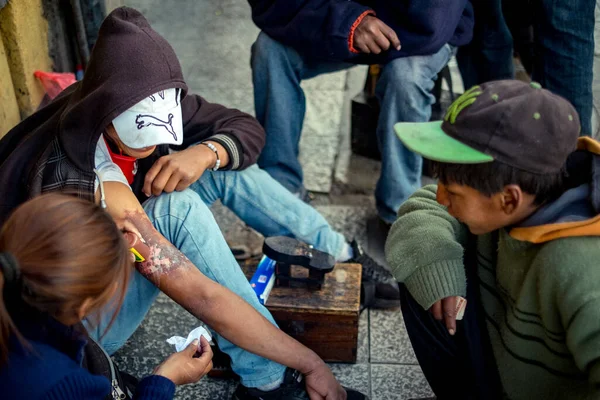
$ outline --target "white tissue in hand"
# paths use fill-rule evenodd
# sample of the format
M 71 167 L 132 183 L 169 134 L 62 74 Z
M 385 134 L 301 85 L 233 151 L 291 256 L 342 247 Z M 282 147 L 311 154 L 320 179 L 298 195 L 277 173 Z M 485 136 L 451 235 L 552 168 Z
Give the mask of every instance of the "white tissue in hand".
M 183 337 L 178 336 L 174 336 L 166 340 L 168 343 L 175 346 L 177 352 L 181 352 L 183 350 L 195 340 L 200 340 L 200 336 L 204 336 L 209 343 L 212 339 L 210 334 L 203 326 L 199 326 L 193 330 L 188 334 L 187 339 Z

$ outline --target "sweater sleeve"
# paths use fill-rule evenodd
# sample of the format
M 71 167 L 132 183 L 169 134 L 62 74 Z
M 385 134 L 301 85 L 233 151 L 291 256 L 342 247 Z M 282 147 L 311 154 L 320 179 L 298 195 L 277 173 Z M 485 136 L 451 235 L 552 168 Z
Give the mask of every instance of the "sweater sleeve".
M 173 399 L 175 392 L 175 384 L 170 380 L 164 377 L 156 375 L 151 375 L 141 380 L 136 389 L 133 400 L 169 400 Z
M 47 392 L 43 398 L 45 400 L 67 400 L 76 399 L 103 400 L 110 392 L 110 383 L 106 378 L 93 375 L 83 369 L 78 369 L 66 375 L 61 379 Z
M 245 169 L 255 163 L 265 143 L 265 132 L 256 119 L 249 115 L 240 111 L 209 102 L 197 95 L 187 95 L 182 102 L 182 109 L 184 138 L 182 146 L 173 146 L 178 151 L 203 141 L 211 140 L 219 143 L 225 148 L 229 155 L 230 162 L 228 166 L 222 169 L 229 170 Z
M 385 246 L 386 258 L 397 280 L 404 283 L 413 297 L 424 309 L 428 309 L 437 301 L 450 296 L 466 296 L 466 277 L 463 260 L 464 249 L 468 238 L 468 228 L 449 215 L 445 208 L 436 201 L 436 185 L 429 185 L 417 191 L 400 207 L 397 220 L 392 226 Z
M 333 60 L 345 60 L 353 54 L 349 45 L 349 39 L 356 26 L 356 22 L 367 13 L 372 13 L 371 9 L 353 0 L 288 0 L 284 1 L 272 0 L 250 0 L 253 20 L 258 27 L 274 39 L 284 44 L 292 47 L 310 56 Z

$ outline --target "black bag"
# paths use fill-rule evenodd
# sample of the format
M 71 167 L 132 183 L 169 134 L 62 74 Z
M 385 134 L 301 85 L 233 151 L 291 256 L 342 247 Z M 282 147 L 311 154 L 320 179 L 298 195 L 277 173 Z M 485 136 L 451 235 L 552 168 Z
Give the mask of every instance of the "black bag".
M 120 372 L 107 352 L 96 342 L 89 337 L 87 344 L 84 349 L 84 354 L 82 363 L 82 367 L 89 371 L 92 374 L 106 377 L 111 383 L 111 393 L 107 396 L 105 400 L 132 400 L 138 382 L 137 378 L 125 373 Z

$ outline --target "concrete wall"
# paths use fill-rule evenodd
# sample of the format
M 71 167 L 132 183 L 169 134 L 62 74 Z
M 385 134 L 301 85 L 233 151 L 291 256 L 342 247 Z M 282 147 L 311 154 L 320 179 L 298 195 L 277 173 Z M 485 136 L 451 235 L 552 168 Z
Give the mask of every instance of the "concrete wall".
M 43 15 L 41 0 L 13 0 L 0 10 L 0 32 L 3 42 L 6 62 L 10 70 L 10 75 L 21 119 L 33 113 L 39 105 L 44 95 L 44 91 L 41 85 L 32 74 L 36 70 L 52 71 L 52 64 L 48 54 L 48 25 Z M 1 127 L 9 122 L 0 122 Z M 0 135 L 5 132 L 0 131 Z
M 20 115 L 16 97 L 12 84 L 12 80 L 4 47 L 0 32 L 0 137 L 1 137 L 20 121 Z

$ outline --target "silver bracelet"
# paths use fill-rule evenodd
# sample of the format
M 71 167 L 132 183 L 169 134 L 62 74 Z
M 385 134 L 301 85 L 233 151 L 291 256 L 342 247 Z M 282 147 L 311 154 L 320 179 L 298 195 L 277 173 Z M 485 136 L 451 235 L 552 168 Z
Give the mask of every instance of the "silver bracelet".
M 216 147 L 211 143 L 203 142 L 199 144 L 205 145 L 215 153 L 217 159 L 214 167 L 210 169 L 213 171 L 218 171 L 220 167 L 221 161 L 219 157 L 218 151 Z

